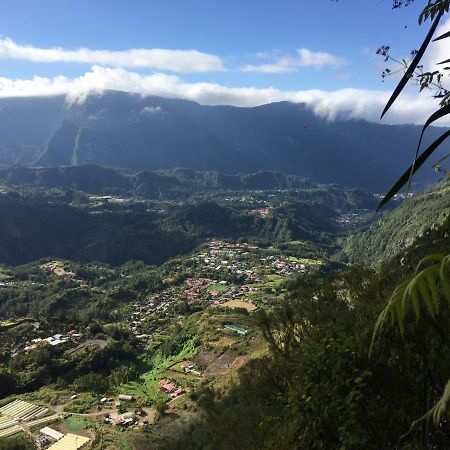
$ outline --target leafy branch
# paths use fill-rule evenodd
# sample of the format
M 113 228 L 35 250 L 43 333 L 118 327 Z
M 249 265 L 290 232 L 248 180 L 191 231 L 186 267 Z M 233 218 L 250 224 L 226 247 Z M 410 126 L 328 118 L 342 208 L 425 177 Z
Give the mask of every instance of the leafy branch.
M 442 85 L 443 73 L 439 71 L 424 72 L 420 62 L 428 47 L 443 15 L 449 12 L 450 0 L 429 0 L 419 17 L 419 24 L 429 19 L 433 22 L 419 49 L 411 54 L 412 60 L 408 62 L 404 60 L 398 61 L 389 56 L 389 46 L 383 46 L 376 52 L 385 57 L 385 61 L 393 60 L 400 64 L 403 75 L 388 101 L 382 113 L 381 118 L 386 114 L 409 81 L 414 78 L 420 85 L 420 90 L 427 88 L 436 88 L 435 98 L 440 98 L 441 109 L 430 116 L 422 130 L 421 136 L 417 147 L 412 165 L 407 170 L 397 181 L 381 201 L 377 208 L 377 212 L 407 184 L 409 189 L 412 178 L 417 169 L 424 163 L 449 135 L 447 131 L 436 140 L 419 155 L 422 138 L 427 127 L 436 120 L 450 114 L 450 92 Z M 411 3 L 410 1 L 394 1 L 394 8 Z M 450 33 L 446 33 L 434 39 L 434 41 L 450 38 Z M 393 73 L 389 68 L 383 72 L 383 78 Z M 450 59 L 440 63 L 450 62 Z M 443 70 L 450 70 L 445 66 Z

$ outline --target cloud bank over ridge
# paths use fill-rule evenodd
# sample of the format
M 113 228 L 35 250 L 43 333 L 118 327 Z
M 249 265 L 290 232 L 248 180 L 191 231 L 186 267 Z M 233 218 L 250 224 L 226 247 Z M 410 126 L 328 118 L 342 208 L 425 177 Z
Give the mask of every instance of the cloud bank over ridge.
M 363 119 L 377 123 L 381 111 L 390 95 L 390 91 L 356 89 L 349 88 L 332 91 L 317 90 L 300 90 L 286 91 L 271 87 L 266 88 L 246 87 L 229 87 L 217 83 L 197 82 L 187 82 L 178 76 L 161 73 L 143 74 L 120 68 L 103 67 L 96 65 L 79 77 L 71 78 L 60 76 L 49 78 L 36 76 L 31 79 L 22 79 L 0 78 L 0 97 L 66 95 L 69 102 L 83 101 L 88 94 L 98 94 L 108 89 L 117 90 L 140 94 L 192 100 L 205 105 L 230 105 L 242 107 L 250 107 L 280 101 L 288 101 L 307 104 L 317 114 L 330 120 L 341 119 Z M 426 94 L 421 95 L 402 93 L 382 123 L 412 123 L 421 124 L 436 108 L 436 101 Z

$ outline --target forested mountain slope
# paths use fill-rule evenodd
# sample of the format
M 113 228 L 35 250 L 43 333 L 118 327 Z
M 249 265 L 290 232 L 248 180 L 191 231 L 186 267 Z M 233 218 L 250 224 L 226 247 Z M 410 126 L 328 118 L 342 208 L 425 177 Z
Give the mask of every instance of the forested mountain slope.
M 350 235 L 343 244 L 344 252 L 350 263 L 360 262 L 373 265 L 393 256 L 412 245 L 415 239 L 425 234 L 429 234 L 430 230 L 438 228 L 448 217 L 450 210 L 450 179 L 440 183 L 430 190 L 408 199 L 395 209 L 387 213 L 380 219 L 372 224 L 365 230 Z
M 207 106 L 184 100 L 128 94 L 124 92 L 108 91 L 101 95 L 90 95 L 84 103 L 66 104 L 63 97 L 27 99 L 0 99 L 0 164 L 31 164 L 42 166 L 93 164 L 139 171 L 183 167 L 192 169 L 232 173 L 277 170 L 310 178 L 317 182 L 332 183 L 381 191 L 386 190 L 410 162 L 421 127 L 407 125 L 395 126 L 370 123 L 360 120 L 327 120 L 317 116 L 305 105 L 286 102 L 274 103 L 257 107 Z M 432 171 L 424 169 L 416 177 L 415 182 L 428 183 L 436 178 Z M 426 140 L 434 138 L 441 132 L 431 127 L 427 133 Z

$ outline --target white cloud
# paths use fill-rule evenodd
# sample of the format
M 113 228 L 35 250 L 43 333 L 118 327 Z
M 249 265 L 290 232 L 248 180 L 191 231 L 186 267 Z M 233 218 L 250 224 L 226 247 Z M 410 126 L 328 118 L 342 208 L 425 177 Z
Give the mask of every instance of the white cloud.
M 442 70 L 446 66 L 450 66 L 450 64 L 442 65 L 438 65 L 436 64 L 445 60 L 450 59 L 450 38 L 442 40 L 430 43 L 428 48 L 423 58 L 422 64 L 424 65 L 424 70 L 428 70 L 432 71 L 437 70 Z M 436 37 L 450 30 L 450 17 L 436 30 L 435 37 Z M 443 79 L 444 83 L 447 80 Z M 447 73 L 448 76 L 448 70 Z
M 160 106 L 153 107 L 151 106 L 145 106 L 140 112 L 140 114 L 153 114 L 162 112 L 162 110 Z
M 305 48 L 299 48 L 294 56 L 290 55 L 275 56 L 274 61 L 266 64 L 258 64 L 254 65 L 250 64 L 244 65 L 241 70 L 245 72 L 281 73 L 285 72 L 294 71 L 302 67 L 307 67 L 322 68 L 327 66 L 338 67 L 348 64 L 344 59 L 325 52 L 314 52 Z M 259 58 L 268 57 L 270 56 L 264 53 L 257 54 Z
M 0 97 L 56 95 L 61 94 L 67 95 L 68 101 L 83 101 L 86 95 L 100 93 L 108 89 L 120 90 L 140 94 L 192 100 L 207 105 L 256 106 L 279 101 L 289 101 L 307 104 L 317 114 L 330 120 L 341 118 L 365 119 L 369 121 L 378 121 L 380 114 L 391 92 L 359 89 L 345 89 L 333 91 L 313 90 L 285 91 L 271 87 L 266 88 L 244 87 L 229 87 L 214 83 L 187 83 L 177 76 L 158 73 L 145 75 L 120 68 L 109 68 L 94 66 L 82 76 L 73 79 L 62 76 L 51 78 L 35 77 L 29 80 L 0 78 Z M 404 93 L 395 103 L 383 123 L 422 123 L 436 107 L 436 101 L 424 94 Z
M 69 50 L 57 47 L 53 48 L 40 48 L 21 45 L 8 38 L 0 40 L 0 58 L 7 59 L 13 59 L 51 63 L 56 62 L 79 63 L 96 64 L 116 67 L 147 68 L 180 72 L 194 72 L 221 71 L 225 70 L 221 58 L 215 55 L 203 53 L 196 50 L 141 49 L 131 49 L 123 51 L 97 50 L 82 48 L 75 50 Z
M 298 54 L 298 64 L 301 66 L 312 66 L 317 67 L 330 66 L 341 66 L 347 64 L 345 60 L 325 52 L 313 52 L 304 48 L 300 48 L 302 49 L 297 50 Z

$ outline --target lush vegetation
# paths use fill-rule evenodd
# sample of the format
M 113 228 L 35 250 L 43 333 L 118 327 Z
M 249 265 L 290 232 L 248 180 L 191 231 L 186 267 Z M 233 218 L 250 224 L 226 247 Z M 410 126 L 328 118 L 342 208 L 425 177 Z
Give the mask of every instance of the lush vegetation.
M 6 402 L 17 397 L 62 410 L 66 414 L 90 414 L 82 419 L 82 426 L 96 430 L 98 441 L 109 440 L 124 449 L 131 445 L 122 433 L 95 420 L 98 398 L 106 394 L 133 394 L 135 407 L 156 408 L 156 423 L 142 434 L 130 433 L 148 445 L 172 448 L 391 448 L 418 449 L 425 442 L 441 449 L 448 430 L 418 427 L 400 444 L 398 438 L 437 401 L 450 372 L 444 356 L 449 342 L 435 333 L 427 319 L 416 328 L 406 325 L 404 337 L 397 328 L 383 327 L 371 357 L 369 352 L 374 324 L 398 282 L 411 275 L 418 261 L 437 247 L 444 253 L 450 251 L 447 222 L 441 225 L 448 208 L 445 182 L 432 191 L 408 200 L 364 232 L 367 248 L 369 234 L 400 236 L 405 223 L 399 219 L 414 211 L 414 217 L 428 215 L 435 225 L 424 231 L 413 223 L 411 232 L 420 236 L 408 248 L 375 253 L 381 262 L 376 269 L 329 262 L 329 257 L 339 250 L 338 239 L 372 218 L 366 208 L 377 200 L 361 192 L 316 186 L 298 190 L 236 192 L 218 189 L 195 195 L 181 205 L 177 201 L 130 199 L 123 203 L 104 202 L 78 191 L 11 188 L 0 196 L 0 202 L 10 215 L 3 223 L 3 257 L 22 255 L 25 265 L 0 265 L 0 343 L 0 395 Z M 67 335 L 74 330 L 83 337 L 54 346 L 41 346 L 26 352 L 24 346 L 58 332 Z M 166 376 L 189 393 L 171 407 L 158 385 Z M 188 280 L 209 280 L 203 290 L 203 301 L 188 301 L 184 294 Z M 213 295 L 227 295 L 251 282 L 231 308 L 219 305 L 211 306 Z M 180 362 L 197 358 L 208 368 L 205 375 L 196 376 L 180 371 Z M 361 256 L 360 234 L 353 235 L 345 243 L 346 253 Z M 297 277 L 274 272 L 276 265 L 304 267 L 304 275 Z M 201 244 L 217 236 L 231 239 L 218 256 L 213 243 Z M 235 335 L 223 326 L 231 323 L 248 331 L 244 336 Z M 253 279 L 246 278 L 247 269 L 257 270 Z M 447 327 L 445 309 L 439 327 Z M 29 263 L 34 254 L 47 257 Z M 71 425 L 81 418 L 66 418 Z M 417 392 L 426 392 L 426 402 Z M 230 263 L 235 271 L 223 269 Z M 236 370 L 229 368 L 237 360 Z
M 38 190 L 31 188 L 17 188 L 5 187 L 0 196 L 0 214 L 4 218 L 0 225 L 0 263 L 13 264 L 22 264 L 42 258 L 62 258 L 86 263 L 95 261 L 116 265 L 120 265 L 130 260 L 140 260 L 147 264 L 160 264 L 178 254 L 187 253 L 210 237 L 249 240 L 265 244 L 289 244 L 292 240 L 305 242 L 314 253 L 321 248 L 326 254 L 336 251 L 335 237 L 344 230 L 335 222 L 341 213 L 351 213 L 365 220 L 370 219 L 369 209 L 376 204 L 376 199 L 368 192 L 313 185 L 306 188 L 282 191 L 247 191 L 244 196 L 240 191 L 214 190 L 194 194 L 182 204 L 176 200 L 168 201 L 154 201 L 130 197 L 126 199 L 90 196 L 83 192 L 64 189 Z M 264 211 L 264 216 L 258 215 L 258 211 Z
M 444 223 L 450 211 L 450 182 L 445 180 L 432 189 L 404 201 L 399 207 L 385 215 L 366 229 L 349 236 L 344 243 L 343 250 L 350 263 L 363 262 L 370 265 L 376 265 L 389 258 L 410 247 L 417 238 L 427 234 Z
M 435 246 L 449 250 L 448 225 L 417 241 L 415 255 L 409 255 L 401 266 L 395 259 L 376 272 L 371 269 L 355 266 L 327 276 L 319 275 L 300 278 L 290 284 L 288 297 L 270 313 L 260 313 L 260 327 L 271 352 L 267 356 L 250 362 L 240 373 L 239 382 L 225 393 L 219 389 L 202 391 L 201 404 L 207 414 L 177 439 L 166 443 L 165 448 L 226 449 L 232 448 L 251 449 L 257 448 L 362 449 L 396 448 L 400 449 L 447 448 L 450 430 L 445 419 L 436 426 L 426 422 L 402 439 L 413 421 L 421 417 L 439 397 L 450 374 L 448 329 L 449 323 L 448 307 L 442 303 L 440 314 L 433 320 L 426 319 L 416 324 L 412 308 L 405 319 L 403 335 L 397 327 L 386 326 L 378 336 L 371 356 L 369 350 L 376 319 L 399 280 L 414 271 L 416 263 Z

